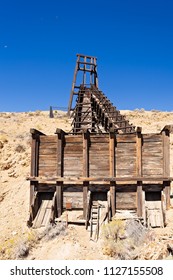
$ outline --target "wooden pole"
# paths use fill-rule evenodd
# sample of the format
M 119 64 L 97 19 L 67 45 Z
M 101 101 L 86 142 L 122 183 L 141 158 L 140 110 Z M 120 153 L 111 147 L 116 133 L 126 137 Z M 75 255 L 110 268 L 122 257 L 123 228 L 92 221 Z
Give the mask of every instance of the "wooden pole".
M 136 141 L 136 170 L 137 176 L 142 177 L 142 139 L 141 128 L 139 127 L 137 128 Z M 140 217 L 142 217 L 144 213 L 143 214 L 144 204 L 143 206 L 144 202 L 143 196 L 144 198 L 142 187 L 142 181 L 137 181 L 137 215 Z
M 115 177 L 115 131 L 114 129 L 110 129 L 109 140 L 109 161 L 110 173 L 110 177 Z M 112 216 L 114 216 L 116 212 L 116 183 L 115 181 L 111 181 L 110 184 L 110 193 L 111 199 L 110 197 L 111 202 Z
M 39 135 L 35 134 L 32 134 L 32 138 L 31 151 L 31 176 L 36 177 L 38 176 L 38 164 L 39 148 Z
M 36 177 L 39 176 L 39 151 L 40 135 L 44 135 L 43 133 L 37 130 L 33 129 L 31 129 L 30 132 L 32 136 L 31 153 L 31 175 L 32 177 Z M 35 205 L 34 202 L 35 188 L 38 183 L 37 181 L 31 181 L 30 184 L 30 199 L 29 203 L 30 213 L 30 222 L 32 222 L 35 217 L 35 213 L 37 212 L 38 205 Z
M 163 177 L 169 177 L 170 175 L 170 132 L 168 128 L 167 130 L 165 126 L 165 129 L 162 130 L 162 134 L 163 150 Z M 170 207 L 170 183 L 169 181 L 167 182 L 163 182 L 164 193 L 165 195 L 165 201 L 166 209 L 167 211 Z
M 63 130 L 59 129 L 57 129 L 55 134 L 57 134 L 57 176 L 63 177 L 63 160 L 64 144 L 63 146 L 64 142 L 64 136 L 65 132 Z
M 144 210 L 143 205 L 144 204 L 143 197 L 142 183 L 141 181 L 137 181 L 137 213 L 138 217 L 143 217 L 143 208 Z
M 89 177 L 89 132 L 88 130 L 84 130 L 83 133 L 83 176 L 85 177 Z M 87 198 L 89 182 L 83 182 L 83 215 L 84 219 L 86 219 L 87 211 Z
M 169 130 L 165 129 L 167 130 L 163 130 L 162 133 L 163 149 L 163 177 L 169 177 L 170 175 L 170 146 L 169 148 L 170 143 L 169 134 Z
M 110 184 L 110 198 L 111 204 L 112 216 L 114 216 L 116 212 L 116 185 L 115 181 L 111 181 Z
M 59 129 L 57 129 L 55 134 L 57 134 L 57 176 L 62 177 L 63 177 L 63 161 L 64 143 L 64 136 L 65 132 L 63 130 Z M 59 218 L 62 214 L 63 206 L 63 181 L 57 181 L 56 184 L 56 192 L 57 210 L 57 215 Z
M 63 203 L 62 195 L 63 189 L 63 182 L 59 181 L 57 181 L 56 184 L 56 193 L 57 209 L 57 217 L 60 217 L 62 215 Z

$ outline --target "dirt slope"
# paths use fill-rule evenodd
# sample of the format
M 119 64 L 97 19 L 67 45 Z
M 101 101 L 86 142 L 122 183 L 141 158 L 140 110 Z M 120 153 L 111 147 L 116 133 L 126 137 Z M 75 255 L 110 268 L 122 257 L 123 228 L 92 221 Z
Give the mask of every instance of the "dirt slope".
M 100 243 L 88 242 L 88 233 L 82 228 L 77 228 L 73 226 L 68 228 L 68 234 L 47 242 L 41 241 L 34 245 L 34 235 L 33 231 L 27 228 L 26 223 L 29 212 L 29 183 L 26 179 L 30 172 L 30 128 L 34 128 L 39 130 L 46 134 L 54 134 L 57 128 L 61 128 L 66 131 L 69 131 L 71 127 L 68 118 L 64 112 L 57 112 L 56 118 L 49 118 L 49 112 L 45 112 L 35 111 L 37 112 L 15 113 L 0 113 L 0 203 L 0 223 L 1 227 L 0 240 L 0 259 L 14 258 L 14 248 L 24 240 L 28 239 L 34 248 L 28 258 L 39 259 L 104 259 L 109 257 L 104 256 L 102 252 Z M 166 125 L 173 124 L 173 112 L 161 112 L 155 111 L 151 112 L 147 112 L 143 110 L 137 110 L 135 111 L 122 111 L 132 123 L 137 126 L 141 126 L 143 133 L 158 132 Z M 172 216 L 172 209 L 169 212 L 169 225 L 167 232 L 169 236 L 173 233 Z M 173 139 L 171 134 L 171 175 L 173 175 Z M 158 234 L 162 236 L 166 234 L 166 230 L 162 229 Z M 57 251 L 56 248 L 62 248 Z M 87 242 L 88 246 L 86 247 Z

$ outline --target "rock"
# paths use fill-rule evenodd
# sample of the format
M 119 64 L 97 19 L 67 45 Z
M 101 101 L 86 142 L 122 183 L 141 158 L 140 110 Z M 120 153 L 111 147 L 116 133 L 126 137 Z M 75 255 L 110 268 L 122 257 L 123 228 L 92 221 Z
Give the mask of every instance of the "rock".
M 8 176 L 11 177 L 17 178 L 18 177 L 15 171 L 12 171 L 8 173 Z
M 4 147 L 4 143 L 0 141 L 0 149 L 2 149 Z

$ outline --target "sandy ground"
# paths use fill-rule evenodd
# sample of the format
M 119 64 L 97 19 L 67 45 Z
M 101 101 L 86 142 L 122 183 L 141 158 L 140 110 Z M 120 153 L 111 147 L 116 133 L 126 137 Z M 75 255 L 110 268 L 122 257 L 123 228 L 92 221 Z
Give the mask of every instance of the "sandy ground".
M 31 144 L 30 128 L 34 128 L 39 130 L 48 135 L 54 134 L 57 128 L 61 128 L 66 131 L 71 130 L 70 122 L 64 112 L 57 112 L 56 118 L 49 118 L 49 112 L 35 111 L 37 112 L 11 113 L 0 113 L 0 203 L 0 223 L 1 227 L 0 236 L 0 259 L 6 259 L 14 257 L 14 248 L 20 243 L 27 238 L 31 240 L 33 245 L 34 234 L 33 230 L 28 228 L 26 224 L 29 214 L 29 182 L 25 179 L 30 173 L 30 142 Z M 40 241 L 36 244 L 31 246 L 33 247 L 28 257 L 30 259 L 109 259 L 108 256 L 103 255 L 101 241 L 97 242 L 89 241 L 89 233 L 83 227 L 69 226 L 67 230 L 67 234 L 46 242 Z M 155 111 L 149 112 L 142 110 L 137 110 L 133 111 L 122 111 L 132 123 L 137 126 L 142 126 L 142 133 L 159 132 L 166 125 L 173 124 L 173 112 L 161 112 Z M 173 211 L 171 208 L 168 213 L 168 227 L 157 231 L 158 236 L 173 236 Z M 172 134 L 170 139 L 171 157 L 171 176 L 173 176 L 173 136 Z

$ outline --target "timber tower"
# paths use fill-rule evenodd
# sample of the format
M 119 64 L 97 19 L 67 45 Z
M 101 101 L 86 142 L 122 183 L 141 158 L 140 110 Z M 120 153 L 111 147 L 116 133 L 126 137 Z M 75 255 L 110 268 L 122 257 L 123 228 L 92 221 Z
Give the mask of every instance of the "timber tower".
M 120 112 L 116 108 L 98 87 L 97 61 L 96 57 L 78 54 L 76 64 L 70 97 L 68 109 L 68 115 L 73 119 L 72 124 L 72 130 L 74 134 L 80 132 L 84 129 L 87 129 L 91 132 L 102 133 L 109 132 L 111 128 L 116 130 L 118 134 L 119 133 L 135 133 L 135 127 L 126 120 L 125 116 L 121 115 Z M 73 101 L 76 96 L 76 103 Z

